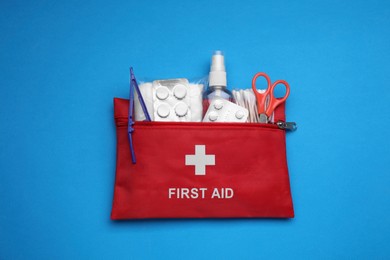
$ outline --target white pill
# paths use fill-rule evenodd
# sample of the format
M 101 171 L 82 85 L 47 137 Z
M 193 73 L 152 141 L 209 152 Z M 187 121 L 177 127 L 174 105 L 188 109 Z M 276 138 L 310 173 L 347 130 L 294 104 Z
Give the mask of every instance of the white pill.
M 156 95 L 158 99 L 163 100 L 167 99 L 169 95 L 169 91 L 168 88 L 164 87 L 160 87 L 156 89 Z
M 188 106 L 184 103 L 180 102 L 182 103 L 178 103 L 175 107 L 175 112 L 177 116 L 182 117 L 186 115 L 188 111 Z
M 170 108 L 169 105 L 165 104 L 160 104 L 162 105 L 159 105 L 157 109 L 157 113 L 161 118 L 165 118 L 169 116 L 170 112 Z
M 209 113 L 209 117 L 208 115 L 210 121 L 216 121 L 218 117 L 218 113 L 214 111 L 213 111 Z
M 223 106 L 223 101 L 221 100 L 216 100 L 214 103 L 214 105 L 215 109 L 220 110 Z
M 244 111 L 240 110 L 235 113 L 235 117 L 238 119 L 242 119 L 245 115 Z
M 187 94 L 187 89 L 184 85 L 180 84 L 178 84 L 174 87 L 173 92 L 175 97 L 179 99 L 183 99 Z

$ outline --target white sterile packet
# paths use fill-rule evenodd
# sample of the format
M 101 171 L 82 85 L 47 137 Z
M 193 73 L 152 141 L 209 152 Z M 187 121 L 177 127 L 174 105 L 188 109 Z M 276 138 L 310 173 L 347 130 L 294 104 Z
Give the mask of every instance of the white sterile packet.
M 203 111 L 203 102 L 202 95 L 204 87 L 204 86 L 205 85 L 201 84 L 190 83 L 189 86 L 190 91 L 189 93 L 190 103 L 191 113 L 192 111 L 191 120 L 193 122 L 200 122 L 202 121 Z

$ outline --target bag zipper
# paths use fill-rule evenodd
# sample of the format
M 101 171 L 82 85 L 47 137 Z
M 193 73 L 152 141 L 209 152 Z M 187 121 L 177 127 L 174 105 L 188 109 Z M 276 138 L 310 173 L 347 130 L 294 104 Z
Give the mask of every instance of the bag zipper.
M 186 126 L 191 127 L 196 126 L 219 127 L 251 127 L 249 128 L 256 127 L 269 128 L 274 129 L 278 129 L 286 131 L 295 131 L 297 128 L 295 122 L 290 122 L 278 121 L 275 123 L 220 123 L 198 122 L 167 122 L 145 121 L 139 121 L 131 122 L 131 126 L 129 129 L 128 118 L 126 117 L 116 117 L 117 125 L 121 127 L 126 125 L 128 128 L 128 132 L 130 148 L 131 155 L 133 164 L 137 163 L 136 162 L 135 153 L 132 140 L 132 134 L 135 130 L 132 125 L 139 126 Z
M 147 121 L 135 121 L 134 124 L 136 126 L 189 126 L 187 127 L 196 126 L 222 127 L 256 127 L 269 128 L 280 129 L 288 131 L 296 131 L 297 127 L 295 122 L 290 122 L 278 121 L 274 123 L 233 123 L 223 122 L 219 123 L 201 122 L 169 122 Z M 128 117 L 117 117 L 117 126 L 128 126 Z

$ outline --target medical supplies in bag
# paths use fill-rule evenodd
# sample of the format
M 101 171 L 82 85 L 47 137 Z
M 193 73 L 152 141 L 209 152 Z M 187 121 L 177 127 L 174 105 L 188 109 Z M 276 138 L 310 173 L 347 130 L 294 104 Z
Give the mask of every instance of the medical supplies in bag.
M 114 113 L 117 137 L 117 160 L 114 196 L 111 219 L 163 218 L 228 218 L 259 217 L 292 218 L 294 214 L 289 182 L 285 144 L 286 130 L 295 130 L 296 124 L 285 120 L 285 102 L 291 89 L 285 80 L 277 80 L 273 84 L 266 73 L 257 73 L 252 80 L 252 89 L 234 91 L 232 96 L 222 94 L 228 92 L 226 86 L 226 74 L 223 55 L 219 52 L 213 55 L 209 81 L 189 81 L 186 77 L 137 82 L 132 67 L 130 71 L 130 100 L 114 98 Z M 274 89 L 279 84 L 285 86 L 286 93 L 283 97 L 275 98 Z M 256 79 L 261 76 L 267 80 L 266 90 L 256 89 Z
M 133 144 L 137 160 L 136 164 L 132 163 L 127 130 L 129 100 L 114 98 L 114 113 L 117 137 L 115 186 L 111 216 L 112 220 L 127 219 L 187 218 L 293 218 L 294 214 L 286 156 L 286 132 L 274 124 L 235 123 L 171 122 L 138 121 L 134 123 Z M 275 120 L 285 122 L 284 103 L 275 109 Z
M 248 117 L 248 110 L 225 99 L 217 97 L 213 99 L 203 120 L 203 122 L 246 122 Z
M 168 121 L 191 122 L 201 122 L 203 116 L 202 99 L 202 93 L 204 86 L 200 81 L 196 82 L 189 82 L 188 79 L 182 78 L 178 79 L 156 80 L 152 82 L 142 82 L 139 86 L 141 93 L 144 98 L 147 109 L 153 121 Z M 135 121 L 141 121 L 146 120 L 140 102 L 135 98 Z
M 248 115 L 247 122 L 252 123 L 259 123 L 259 117 L 257 107 L 256 98 L 254 94 L 252 89 L 241 89 L 239 90 L 233 90 L 232 92 L 234 99 L 235 103 L 240 106 L 247 109 L 248 111 Z
M 203 95 L 203 108 L 205 112 L 214 98 L 220 98 L 225 99 L 229 101 L 233 101 L 233 97 L 231 91 L 227 87 L 227 75 L 225 67 L 225 61 L 223 53 L 220 51 L 215 51 L 212 57 L 211 62 L 209 76 L 208 85 Z

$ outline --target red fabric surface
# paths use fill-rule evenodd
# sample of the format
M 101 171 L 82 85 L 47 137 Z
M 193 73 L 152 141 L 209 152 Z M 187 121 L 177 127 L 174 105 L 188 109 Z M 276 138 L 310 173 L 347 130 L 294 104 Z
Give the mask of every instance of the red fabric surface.
M 115 98 L 114 105 L 117 134 L 117 159 L 114 195 L 111 219 L 168 218 L 236 218 L 259 217 L 288 218 L 294 217 L 286 157 L 285 131 L 271 124 L 231 123 L 190 123 L 136 122 L 134 126 L 133 140 L 137 163 L 132 165 L 129 147 L 127 128 L 128 100 Z M 206 155 L 215 155 L 215 165 L 207 165 L 205 175 L 195 175 L 195 166 L 185 164 L 185 155 L 195 155 L 195 145 L 205 145 Z M 284 106 L 280 106 L 275 114 L 277 119 L 284 119 Z

